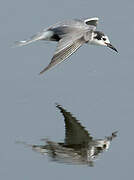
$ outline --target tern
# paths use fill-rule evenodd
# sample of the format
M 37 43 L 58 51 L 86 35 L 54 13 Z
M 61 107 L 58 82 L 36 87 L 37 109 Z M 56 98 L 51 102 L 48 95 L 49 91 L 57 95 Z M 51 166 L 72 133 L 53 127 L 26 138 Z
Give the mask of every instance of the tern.
M 43 69 L 40 73 L 41 74 L 50 69 L 56 65 L 60 63 L 66 59 L 70 56 L 84 44 L 88 44 L 95 45 L 105 46 L 110 48 L 117 52 L 118 52 L 116 48 L 111 44 L 109 39 L 107 35 L 100 31 L 95 31 L 99 20 L 99 18 L 95 17 L 93 18 L 83 19 L 79 19 L 67 20 L 62 22 L 58 22 L 57 24 L 51 26 L 36 34 L 27 40 L 19 41 L 15 42 L 17 46 L 23 46 L 39 40 L 56 41 L 58 42 L 56 50 L 50 62 L 47 67 Z
M 64 142 L 55 142 L 45 138 L 41 139 L 45 142 L 45 145 L 40 145 L 28 144 L 24 142 L 18 141 L 18 143 L 24 144 L 24 145 L 32 147 L 33 150 L 42 154 L 43 155 L 48 154 L 48 155 L 52 161 L 55 161 L 61 163 L 70 164 L 85 165 L 94 166 L 94 162 L 103 152 L 108 150 L 110 146 L 111 142 L 117 135 L 117 131 L 113 132 L 111 136 L 108 136 L 103 139 L 94 139 L 91 135 L 80 123 L 72 114 L 64 109 L 61 105 L 57 104 L 56 106 L 60 111 L 64 117 L 65 127 L 65 138 Z

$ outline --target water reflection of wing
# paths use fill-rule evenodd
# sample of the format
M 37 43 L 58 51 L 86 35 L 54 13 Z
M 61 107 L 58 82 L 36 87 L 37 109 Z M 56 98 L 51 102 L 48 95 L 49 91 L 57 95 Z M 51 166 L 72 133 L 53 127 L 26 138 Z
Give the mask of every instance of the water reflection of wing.
M 75 117 L 73 117 L 71 113 L 66 111 L 66 110 L 59 105 L 55 106 L 58 108 L 59 108 L 64 117 L 65 125 L 65 145 L 87 145 L 90 140 L 92 140 L 92 138 L 88 132 L 79 122 Z

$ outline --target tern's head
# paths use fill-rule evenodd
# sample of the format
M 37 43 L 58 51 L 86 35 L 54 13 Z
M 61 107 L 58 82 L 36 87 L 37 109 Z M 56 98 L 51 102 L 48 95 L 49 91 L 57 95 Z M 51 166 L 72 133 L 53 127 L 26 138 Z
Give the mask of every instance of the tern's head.
M 104 139 L 102 140 L 97 140 L 96 144 L 96 148 L 99 150 L 104 151 L 104 150 L 108 150 L 110 145 L 110 140 Z
M 106 46 L 112 49 L 117 52 L 118 52 L 116 48 L 110 43 L 108 36 L 104 35 L 105 34 L 99 31 L 94 31 L 93 35 L 93 39 L 91 43 L 92 44 L 104 46 Z

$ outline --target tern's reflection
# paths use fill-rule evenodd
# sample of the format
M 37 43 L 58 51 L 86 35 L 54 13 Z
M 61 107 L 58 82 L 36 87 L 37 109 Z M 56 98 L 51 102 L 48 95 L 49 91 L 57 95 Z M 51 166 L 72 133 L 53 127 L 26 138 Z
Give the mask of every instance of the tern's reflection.
M 55 142 L 51 141 L 47 139 L 42 139 L 45 141 L 45 145 L 29 145 L 25 143 L 26 145 L 31 146 L 33 150 L 37 151 L 44 155 L 46 152 L 53 162 L 54 161 L 65 163 L 74 164 L 86 164 L 90 166 L 94 166 L 94 161 L 100 154 L 108 149 L 112 140 L 117 136 L 117 131 L 112 133 L 112 135 L 104 138 L 105 139 L 93 139 L 93 138 L 88 132 L 80 123 L 75 117 L 73 117 L 71 113 L 66 111 L 64 108 L 59 105 L 55 105 L 60 111 L 63 114 L 65 123 L 65 139 L 63 143 Z

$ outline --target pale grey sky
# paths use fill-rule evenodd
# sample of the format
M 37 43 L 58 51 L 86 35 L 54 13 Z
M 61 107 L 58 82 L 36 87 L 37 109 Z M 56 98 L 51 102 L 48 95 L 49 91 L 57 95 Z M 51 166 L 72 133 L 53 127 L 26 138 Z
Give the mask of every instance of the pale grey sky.
M 120 179 L 124 180 L 133 178 L 133 151 L 134 147 L 133 143 L 134 111 L 134 62 L 133 41 L 134 25 L 132 20 L 134 9 L 134 1 L 130 0 L 126 1 L 118 0 L 109 1 L 105 0 L 98 1 L 80 0 L 69 1 L 61 0 L 58 1 L 48 0 L 29 1 L 25 0 L 21 1 L 15 0 L 6 0 L 1 2 L 0 11 L 0 25 L 1 29 L 0 38 L 1 49 L 0 72 L 0 134 L 0 140 L 1 144 L 0 153 L 0 179 L 4 180 L 11 179 L 15 180 L 60 179 L 86 179 L 107 179 L 111 180 L 116 179 Z M 15 140 L 22 140 L 31 143 L 40 143 L 40 139 L 44 137 L 48 137 L 55 141 L 64 140 L 64 125 L 62 116 L 55 107 L 54 102 L 60 103 L 66 109 L 74 114 L 88 130 L 94 136 L 102 138 L 106 135 L 110 135 L 112 131 L 119 130 L 118 138 L 114 140 L 109 151 L 104 154 L 100 160 L 96 162 L 96 166 L 93 169 L 85 166 L 71 166 L 49 162 L 47 157 L 43 157 L 39 154 L 34 152 L 30 149 L 15 144 Z M 34 34 L 44 28 L 61 20 L 68 19 L 86 17 L 93 17 L 96 16 L 100 18 L 99 24 L 97 29 L 105 32 L 109 37 L 112 44 L 119 50 L 118 54 L 111 50 L 104 47 L 84 46 L 79 50 L 65 62 L 53 69 L 40 76 L 37 74 L 49 63 L 55 48 L 56 44 L 52 43 L 38 42 L 22 48 L 10 48 L 14 41 L 18 40 L 22 40 Z

